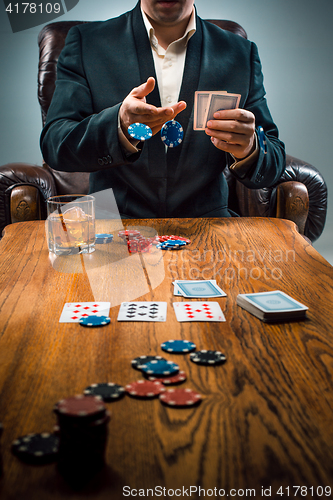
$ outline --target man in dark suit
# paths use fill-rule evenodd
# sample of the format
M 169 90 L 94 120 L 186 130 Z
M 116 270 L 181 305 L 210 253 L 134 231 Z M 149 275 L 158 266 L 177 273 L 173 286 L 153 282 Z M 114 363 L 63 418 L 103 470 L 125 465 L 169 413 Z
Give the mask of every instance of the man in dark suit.
M 278 132 L 267 107 L 260 61 L 255 44 L 204 21 L 197 16 L 192 0 L 141 0 L 132 11 L 109 21 L 84 24 L 70 30 L 58 63 L 58 72 L 56 88 L 41 138 L 41 145 L 44 159 L 52 168 L 67 171 L 90 171 L 90 193 L 112 188 L 122 217 L 132 218 L 173 217 L 230 217 L 227 205 L 228 189 L 223 170 L 228 167 L 238 179 L 250 188 L 258 188 L 271 185 L 279 178 L 285 166 L 284 145 L 278 140 Z M 202 132 L 193 130 L 193 114 L 194 94 L 196 90 L 225 91 L 241 95 L 239 109 L 218 112 Z M 167 151 L 160 137 L 159 131 L 165 122 L 176 117 L 184 129 L 184 139 L 180 146 Z M 127 131 L 128 126 L 135 122 L 145 123 L 153 130 L 153 137 L 146 142 L 133 141 Z M 264 128 L 267 145 L 266 155 L 258 146 L 256 129 L 260 125 Z

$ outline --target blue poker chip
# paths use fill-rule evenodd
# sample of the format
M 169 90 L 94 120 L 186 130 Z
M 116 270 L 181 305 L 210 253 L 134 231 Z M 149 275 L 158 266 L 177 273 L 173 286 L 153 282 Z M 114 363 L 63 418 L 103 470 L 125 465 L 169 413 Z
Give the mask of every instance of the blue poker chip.
M 99 233 L 95 235 L 95 243 L 98 244 L 103 244 L 112 242 L 113 238 L 113 236 L 112 234 L 104 233 Z
M 171 148 L 176 147 L 180 145 L 183 139 L 183 129 L 180 123 L 174 120 L 170 120 L 164 124 L 161 130 L 161 138 L 165 145 Z
M 185 246 L 186 244 L 186 242 L 182 240 L 178 240 L 172 239 L 171 240 L 167 240 L 167 241 L 163 243 L 166 244 L 170 246 Z
M 179 372 L 179 367 L 176 363 L 162 359 L 163 360 L 155 360 L 148 362 L 140 367 L 141 371 L 147 375 L 164 376 L 169 375 L 173 375 Z
M 164 250 L 179 250 L 183 246 L 185 245 L 174 245 L 162 243 L 161 243 L 157 245 L 156 244 L 156 248 Z
M 162 350 L 172 353 L 177 354 L 181 354 L 190 352 L 195 350 L 196 349 L 196 345 L 192 342 L 187 340 L 169 340 L 169 341 L 162 343 L 161 346 Z
M 90 315 L 79 320 L 80 325 L 90 327 L 104 326 L 110 323 L 110 318 L 106 316 L 104 316 Z
M 150 139 L 152 136 L 152 131 L 150 127 L 144 124 L 140 123 L 132 123 L 128 128 L 128 132 L 131 137 L 138 140 L 143 141 Z

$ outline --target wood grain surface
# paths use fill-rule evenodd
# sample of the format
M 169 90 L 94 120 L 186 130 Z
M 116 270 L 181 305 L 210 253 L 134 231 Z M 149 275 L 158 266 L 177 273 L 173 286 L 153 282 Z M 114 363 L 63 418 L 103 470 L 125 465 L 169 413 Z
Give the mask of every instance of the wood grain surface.
M 297 232 L 294 224 L 284 220 L 261 218 L 235 218 L 231 219 L 122 220 L 126 227 L 139 228 L 144 235 L 175 234 L 191 238 L 192 244 L 180 250 L 129 255 L 126 247 L 117 236 L 121 221 L 98 221 L 97 232 L 113 231 L 114 241 L 109 245 L 98 245 L 95 254 L 51 259 L 46 247 L 44 222 L 25 222 L 8 226 L 0 245 L 0 418 L 4 428 L 2 439 L 3 475 L 0 479 L 1 500 L 113 499 L 134 498 L 135 489 L 138 497 L 185 498 L 222 498 L 222 489 L 226 496 L 263 498 L 262 487 L 271 498 L 294 497 L 293 486 L 303 486 L 308 498 L 328 497 L 316 487 L 333 487 L 333 399 L 332 384 L 333 362 L 333 268 Z M 164 355 L 179 364 L 189 377 L 183 386 L 199 391 L 204 397 L 200 406 L 181 410 L 164 406 L 158 400 L 144 401 L 127 397 L 107 405 L 111 412 L 105 470 L 78 491 L 66 484 L 54 464 L 40 467 L 25 465 L 11 454 L 12 440 L 29 433 L 51 431 L 56 422 L 52 409 L 57 400 L 82 392 L 89 384 L 110 381 L 123 385 L 143 377 L 131 365 L 131 360 L 139 355 L 162 354 L 160 343 L 170 339 L 194 340 L 198 349 L 218 349 L 227 355 L 227 363 L 217 367 L 196 366 L 187 355 Z M 173 296 L 173 279 L 216 279 L 228 296 L 217 299 L 226 317 L 226 323 L 178 323 L 171 303 L 187 299 Z M 309 307 L 306 321 L 266 325 L 236 305 L 236 294 L 280 289 Z M 111 300 L 110 325 L 94 329 L 84 328 L 77 324 L 58 323 L 65 302 Z M 166 323 L 117 322 L 119 303 L 129 300 L 167 301 L 168 309 Z M 158 487 L 165 488 L 160 496 L 146 490 Z M 198 491 L 199 487 L 206 491 L 206 497 Z

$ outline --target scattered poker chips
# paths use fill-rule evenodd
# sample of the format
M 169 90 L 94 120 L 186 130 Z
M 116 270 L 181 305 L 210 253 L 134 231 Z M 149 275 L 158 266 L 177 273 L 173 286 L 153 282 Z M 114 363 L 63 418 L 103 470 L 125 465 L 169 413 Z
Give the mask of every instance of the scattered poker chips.
M 166 361 L 163 357 L 159 356 L 153 356 L 149 355 L 147 356 L 141 356 L 134 359 L 131 362 L 132 367 L 138 370 L 141 370 L 142 366 L 151 361 L 156 360 L 162 360 Z
M 194 343 L 187 340 L 169 340 L 169 341 L 162 343 L 161 346 L 162 350 L 163 350 L 170 353 L 178 354 L 190 352 L 196 349 L 196 345 Z
M 95 243 L 98 244 L 104 244 L 112 242 L 113 238 L 113 235 L 108 233 L 99 233 L 95 235 Z
M 159 380 L 162 384 L 166 385 L 170 385 L 179 384 L 185 381 L 187 377 L 186 378 L 186 373 L 183 371 L 178 371 L 180 372 L 175 375 L 171 376 L 159 377 L 148 376 L 148 380 L 153 381 Z
M 79 324 L 82 326 L 89 327 L 93 327 L 104 326 L 110 323 L 110 318 L 106 316 L 91 315 L 89 316 L 83 317 L 79 320 Z
M 159 381 L 139 380 L 126 385 L 125 388 L 126 392 L 131 396 L 142 398 L 153 398 L 159 396 L 162 392 L 166 390 L 164 386 Z
M 101 398 L 105 402 L 111 402 L 116 400 L 124 396 L 125 392 L 124 387 L 114 383 L 100 383 L 98 384 L 93 384 L 89 386 L 84 390 L 84 394 Z
M 216 365 L 223 364 L 226 360 L 226 356 L 219 351 L 207 350 L 201 350 L 190 354 L 190 358 L 192 362 L 203 365 Z
M 131 137 L 138 140 L 143 141 L 150 139 L 152 136 L 152 131 L 150 127 L 144 124 L 140 123 L 132 123 L 128 128 L 128 132 Z
M 38 434 L 30 434 L 16 439 L 12 444 L 12 453 L 24 462 L 32 464 L 39 464 L 39 465 L 51 463 L 57 460 L 59 445 L 59 439 L 55 434 L 45 433 Z
M 179 146 L 182 142 L 183 138 L 183 129 L 180 123 L 174 120 L 171 120 L 166 122 L 163 126 L 161 130 L 161 138 L 165 145 L 171 148 Z
M 153 360 L 148 362 L 141 366 L 140 370 L 147 375 L 160 376 L 173 375 L 179 372 L 179 366 L 175 363 L 171 361 L 163 360 Z
M 191 389 L 185 388 L 186 389 L 179 388 L 175 388 L 177 389 L 172 388 L 167 390 L 159 396 L 160 401 L 167 405 L 175 407 L 186 407 L 193 406 L 201 402 L 202 396 L 197 392 Z

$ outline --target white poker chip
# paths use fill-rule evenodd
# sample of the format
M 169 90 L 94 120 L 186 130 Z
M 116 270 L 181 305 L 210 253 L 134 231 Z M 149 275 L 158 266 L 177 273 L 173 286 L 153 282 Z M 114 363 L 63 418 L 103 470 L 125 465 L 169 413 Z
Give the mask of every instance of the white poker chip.
M 128 128 L 128 132 L 131 137 L 138 140 L 143 141 L 150 139 L 152 136 L 152 131 L 150 127 L 144 124 L 140 123 L 132 123 Z

